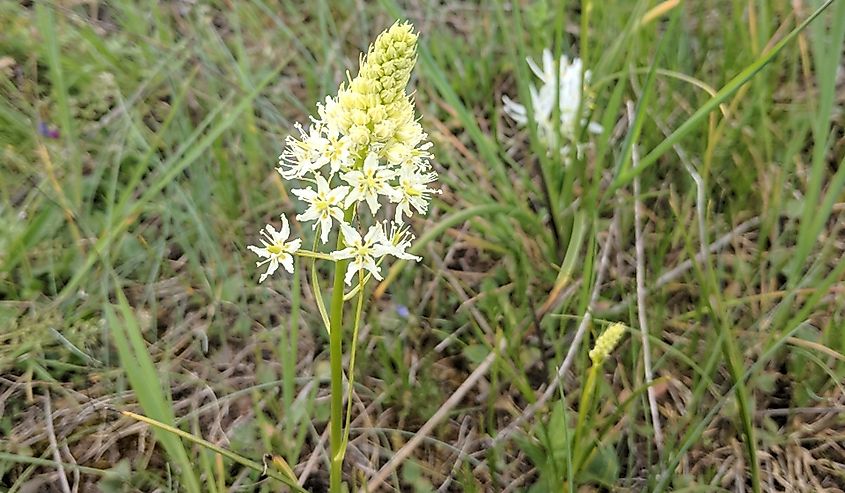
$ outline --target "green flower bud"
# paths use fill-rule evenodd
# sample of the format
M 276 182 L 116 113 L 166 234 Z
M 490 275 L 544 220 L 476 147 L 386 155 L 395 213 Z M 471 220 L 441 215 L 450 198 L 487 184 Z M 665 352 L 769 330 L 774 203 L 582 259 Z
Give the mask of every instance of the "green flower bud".
M 600 365 L 604 362 L 619 343 L 625 333 L 625 326 L 620 323 L 615 323 L 599 336 L 593 349 L 588 353 L 594 365 Z
M 337 99 L 337 107 L 326 113 L 331 115 L 333 121 L 328 123 L 345 135 L 358 147 L 360 152 L 365 152 L 364 147 L 373 144 L 386 144 L 392 141 L 403 142 L 404 135 L 396 135 L 397 129 L 405 127 L 407 121 L 413 121 L 414 110 L 409 97 L 405 92 L 416 60 L 417 34 L 413 32 L 413 26 L 405 22 L 397 22 L 377 37 L 365 56 L 361 56 L 359 73 L 345 86 L 341 86 Z

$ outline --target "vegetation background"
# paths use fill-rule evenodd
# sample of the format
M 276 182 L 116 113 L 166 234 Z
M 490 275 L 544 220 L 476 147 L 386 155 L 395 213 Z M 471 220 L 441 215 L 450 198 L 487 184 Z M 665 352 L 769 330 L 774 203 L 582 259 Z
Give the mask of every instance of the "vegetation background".
M 413 87 L 419 114 L 434 143 L 443 192 L 427 219 L 415 222 L 421 265 L 396 264 L 369 302 L 361 338 L 347 479 L 363 485 L 424 427 L 426 432 L 380 487 L 400 491 L 845 491 L 845 311 L 845 193 L 845 70 L 842 63 L 845 1 L 836 0 L 798 36 L 786 37 L 823 2 L 812 0 L 401 2 L 251 0 L 247 1 L 0 1 L 0 457 L 0 489 L 12 492 L 61 491 L 279 491 L 280 483 L 194 443 L 115 412 L 130 410 L 173 425 L 260 464 L 265 453 L 284 458 L 310 492 L 326 487 L 327 342 L 304 274 L 258 285 L 253 256 L 245 250 L 265 222 L 296 210 L 274 166 L 285 136 L 345 77 L 372 38 L 399 17 L 413 22 L 422 35 Z M 523 57 L 539 58 L 544 47 L 582 58 L 591 71 L 592 119 L 605 127 L 582 158 L 567 165 L 502 113 L 502 95 L 525 102 L 532 78 Z M 586 399 L 590 346 L 611 320 L 625 323 L 630 333 L 598 374 L 593 399 Z M 738 87 L 783 41 L 783 49 L 747 83 Z

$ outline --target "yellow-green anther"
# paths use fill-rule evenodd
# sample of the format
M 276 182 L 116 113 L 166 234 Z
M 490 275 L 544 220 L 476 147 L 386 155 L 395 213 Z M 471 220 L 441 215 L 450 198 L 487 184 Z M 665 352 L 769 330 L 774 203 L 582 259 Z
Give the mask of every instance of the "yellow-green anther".
M 589 353 L 589 355 L 594 365 L 600 365 L 604 362 L 619 343 L 625 333 L 625 326 L 620 323 L 615 323 L 608 328 L 598 338 L 593 348 Z

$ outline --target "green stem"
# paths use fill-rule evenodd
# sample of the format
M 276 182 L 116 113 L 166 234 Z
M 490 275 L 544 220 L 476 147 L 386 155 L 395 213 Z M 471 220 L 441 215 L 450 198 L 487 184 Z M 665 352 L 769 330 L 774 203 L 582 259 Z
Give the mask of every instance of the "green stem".
M 601 368 L 601 363 L 594 364 L 590 367 L 586 383 L 585 383 L 580 400 L 578 417 L 572 447 L 575 452 L 575 468 L 574 475 L 577 475 L 579 466 L 582 462 L 582 455 L 580 451 L 587 448 L 586 444 L 582 448 L 581 443 L 586 426 L 586 421 L 592 405 L 593 396 L 599 372 Z
M 348 384 L 346 413 L 343 442 L 342 448 L 344 453 L 348 445 L 351 418 L 352 396 L 354 380 L 354 371 L 356 356 L 357 343 L 364 298 L 364 286 L 367 280 L 363 278 L 363 269 L 358 272 L 359 283 L 357 288 L 359 288 L 354 321 L 348 372 Z
M 330 310 L 330 362 L 331 376 L 330 383 L 331 399 L 330 430 L 330 493 L 342 493 L 342 467 L 344 455 L 343 444 L 343 361 L 343 315 L 344 293 L 344 279 L 349 261 L 345 260 L 335 261 L 333 287 Z M 345 213 L 344 219 L 347 223 L 351 221 L 354 212 L 351 206 Z M 338 232 L 337 251 L 345 247 L 342 234 Z
M 335 261 L 335 260 L 331 255 L 313 251 L 300 249 L 295 252 L 294 251 L 294 255 L 316 259 L 320 259 L 324 260 Z

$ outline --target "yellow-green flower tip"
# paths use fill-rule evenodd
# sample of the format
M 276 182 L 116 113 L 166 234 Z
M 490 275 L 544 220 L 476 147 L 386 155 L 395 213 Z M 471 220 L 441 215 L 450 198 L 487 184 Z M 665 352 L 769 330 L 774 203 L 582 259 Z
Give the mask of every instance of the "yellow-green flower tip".
M 397 21 L 389 28 L 380 34 L 370 47 L 364 63 L 358 76 L 374 81 L 373 87 L 378 93 L 383 104 L 390 104 L 398 98 L 403 97 L 405 88 L 409 81 L 411 72 L 416 61 L 416 54 L 417 34 L 413 32 L 413 27 L 410 23 Z
M 409 134 L 415 138 L 422 130 L 417 131 L 413 108 L 409 96 L 405 93 L 416 58 L 417 35 L 410 23 L 398 21 L 380 34 L 361 60 L 359 74 L 346 85 L 341 87 L 336 101 L 328 101 L 324 111 L 333 113 L 340 132 L 351 137 L 358 150 L 362 151 L 369 146 L 375 145 L 384 148 L 398 142 L 413 146 L 419 143 L 406 138 Z
M 620 323 L 615 323 L 599 336 L 593 349 L 588 353 L 594 365 L 600 365 L 604 362 L 619 343 L 625 333 L 625 326 Z

